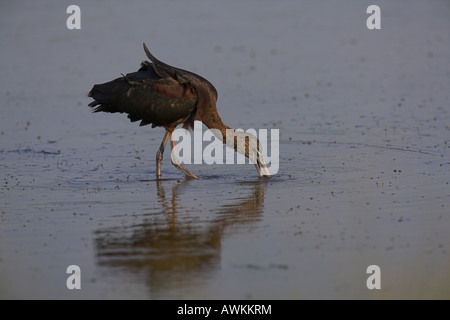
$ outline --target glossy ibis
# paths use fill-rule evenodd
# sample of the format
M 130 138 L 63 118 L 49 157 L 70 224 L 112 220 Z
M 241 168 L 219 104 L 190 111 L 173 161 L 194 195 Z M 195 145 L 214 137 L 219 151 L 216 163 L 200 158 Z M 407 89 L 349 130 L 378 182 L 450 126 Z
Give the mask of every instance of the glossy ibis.
M 202 77 L 191 72 L 170 66 L 153 57 L 144 42 L 144 50 L 151 62 L 143 61 L 139 70 L 103 84 L 96 84 L 87 95 L 95 100 L 88 105 L 96 112 L 127 113 L 131 122 L 140 121 L 140 126 L 152 124 L 152 127 L 163 126 L 166 131 L 156 156 L 156 175 L 159 180 L 161 176 L 161 164 L 165 147 L 169 138 L 171 142 L 172 154 L 171 159 L 174 166 L 188 176 L 194 178 L 198 178 L 184 167 L 176 157 L 175 146 L 172 136 L 175 127 L 182 124 L 185 129 L 193 128 L 195 119 L 201 121 L 210 129 L 217 129 L 222 134 L 216 134 L 226 145 L 231 147 L 251 160 L 256 166 L 259 176 L 270 176 L 268 169 L 262 157 L 262 150 L 259 140 L 252 134 L 232 130 L 232 139 L 227 139 L 227 132 L 230 128 L 223 123 L 217 111 L 216 104 L 218 95 L 216 90 L 210 82 Z

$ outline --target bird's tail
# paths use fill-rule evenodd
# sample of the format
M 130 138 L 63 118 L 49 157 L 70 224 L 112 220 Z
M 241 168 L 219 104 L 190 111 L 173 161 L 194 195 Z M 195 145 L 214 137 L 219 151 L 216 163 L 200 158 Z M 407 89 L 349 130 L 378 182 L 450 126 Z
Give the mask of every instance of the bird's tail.
M 109 103 L 111 98 L 110 85 L 107 83 L 103 84 L 98 84 L 94 85 L 92 89 L 87 95 L 95 100 L 89 104 L 93 111 L 94 112 L 108 112 L 110 113 L 121 112 L 115 108 L 114 105 Z

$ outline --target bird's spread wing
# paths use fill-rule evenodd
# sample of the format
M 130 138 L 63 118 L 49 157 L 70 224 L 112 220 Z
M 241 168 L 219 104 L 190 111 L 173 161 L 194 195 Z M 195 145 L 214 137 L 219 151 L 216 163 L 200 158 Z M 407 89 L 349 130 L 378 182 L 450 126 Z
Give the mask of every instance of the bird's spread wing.
M 113 113 L 118 112 L 123 113 L 127 113 L 131 121 L 141 121 L 140 125 L 153 124 L 153 126 L 175 126 L 186 121 L 194 115 L 197 101 L 197 94 L 194 88 L 187 83 L 181 83 L 170 77 L 162 77 L 155 73 L 150 63 L 144 61 L 139 71 L 125 75 L 112 81 L 102 84 L 96 84 L 88 95 L 96 100 L 89 105 L 97 112 L 103 111 Z

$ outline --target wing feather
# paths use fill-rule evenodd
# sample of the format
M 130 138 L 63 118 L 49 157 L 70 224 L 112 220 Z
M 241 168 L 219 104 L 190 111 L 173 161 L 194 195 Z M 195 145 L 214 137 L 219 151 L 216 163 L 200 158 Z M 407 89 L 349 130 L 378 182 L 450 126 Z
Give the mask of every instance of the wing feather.
M 141 121 L 140 125 L 153 124 L 153 126 L 168 126 L 177 125 L 185 121 L 194 113 L 198 97 L 195 88 L 188 83 L 181 83 L 170 77 L 166 77 L 162 78 L 153 71 L 150 63 L 144 62 L 139 72 L 131 73 L 106 83 L 95 85 L 88 95 L 96 99 L 89 106 L 93 107 L 94 112 L 127 113 L 128 117 L 131 121 Z

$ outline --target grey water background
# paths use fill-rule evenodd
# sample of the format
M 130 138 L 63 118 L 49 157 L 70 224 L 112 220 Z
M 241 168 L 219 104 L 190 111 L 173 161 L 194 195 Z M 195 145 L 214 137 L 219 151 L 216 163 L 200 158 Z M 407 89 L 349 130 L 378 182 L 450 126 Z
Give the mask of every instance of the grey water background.
M 450 2 L 434 1 L 169 1 L 3 1 L 0 5 L 0 246 L 0 298 L 129 299 L 297 299 L 314 298 L 335 299 L 450 298 L 450 89 Z M 168 150 L 162 165 L 164 181 L 155 181 L 155 155 L 164 131 L 160 128 L 140 127 L 122 115 L 91 114 L 87 94 L 92 86 L 136 70 L 145 56 L 141 44 L 145 41 L 154 55 L 166 63 L 201 74 L 215 85 L 219 93 L 218 110 L 224 122 L 233 128 L 280 129 L 280 171 L 270 179 L 259 179 L 253 165 L 187 165 L 201 180 L 188 180 L 170 164 Z M 381 30 L 366 29 L 366 8 L 373 3 L 381 6 Z M 66 29 L 66 8 L 72 3 L 81 7 L 81 30 Z M 74 264 L 81 267 L 81 290 L 66 289 L 66 267 Z M 377 264 L 381 270 L 381 290 L 368 290 L 366 268 Z

